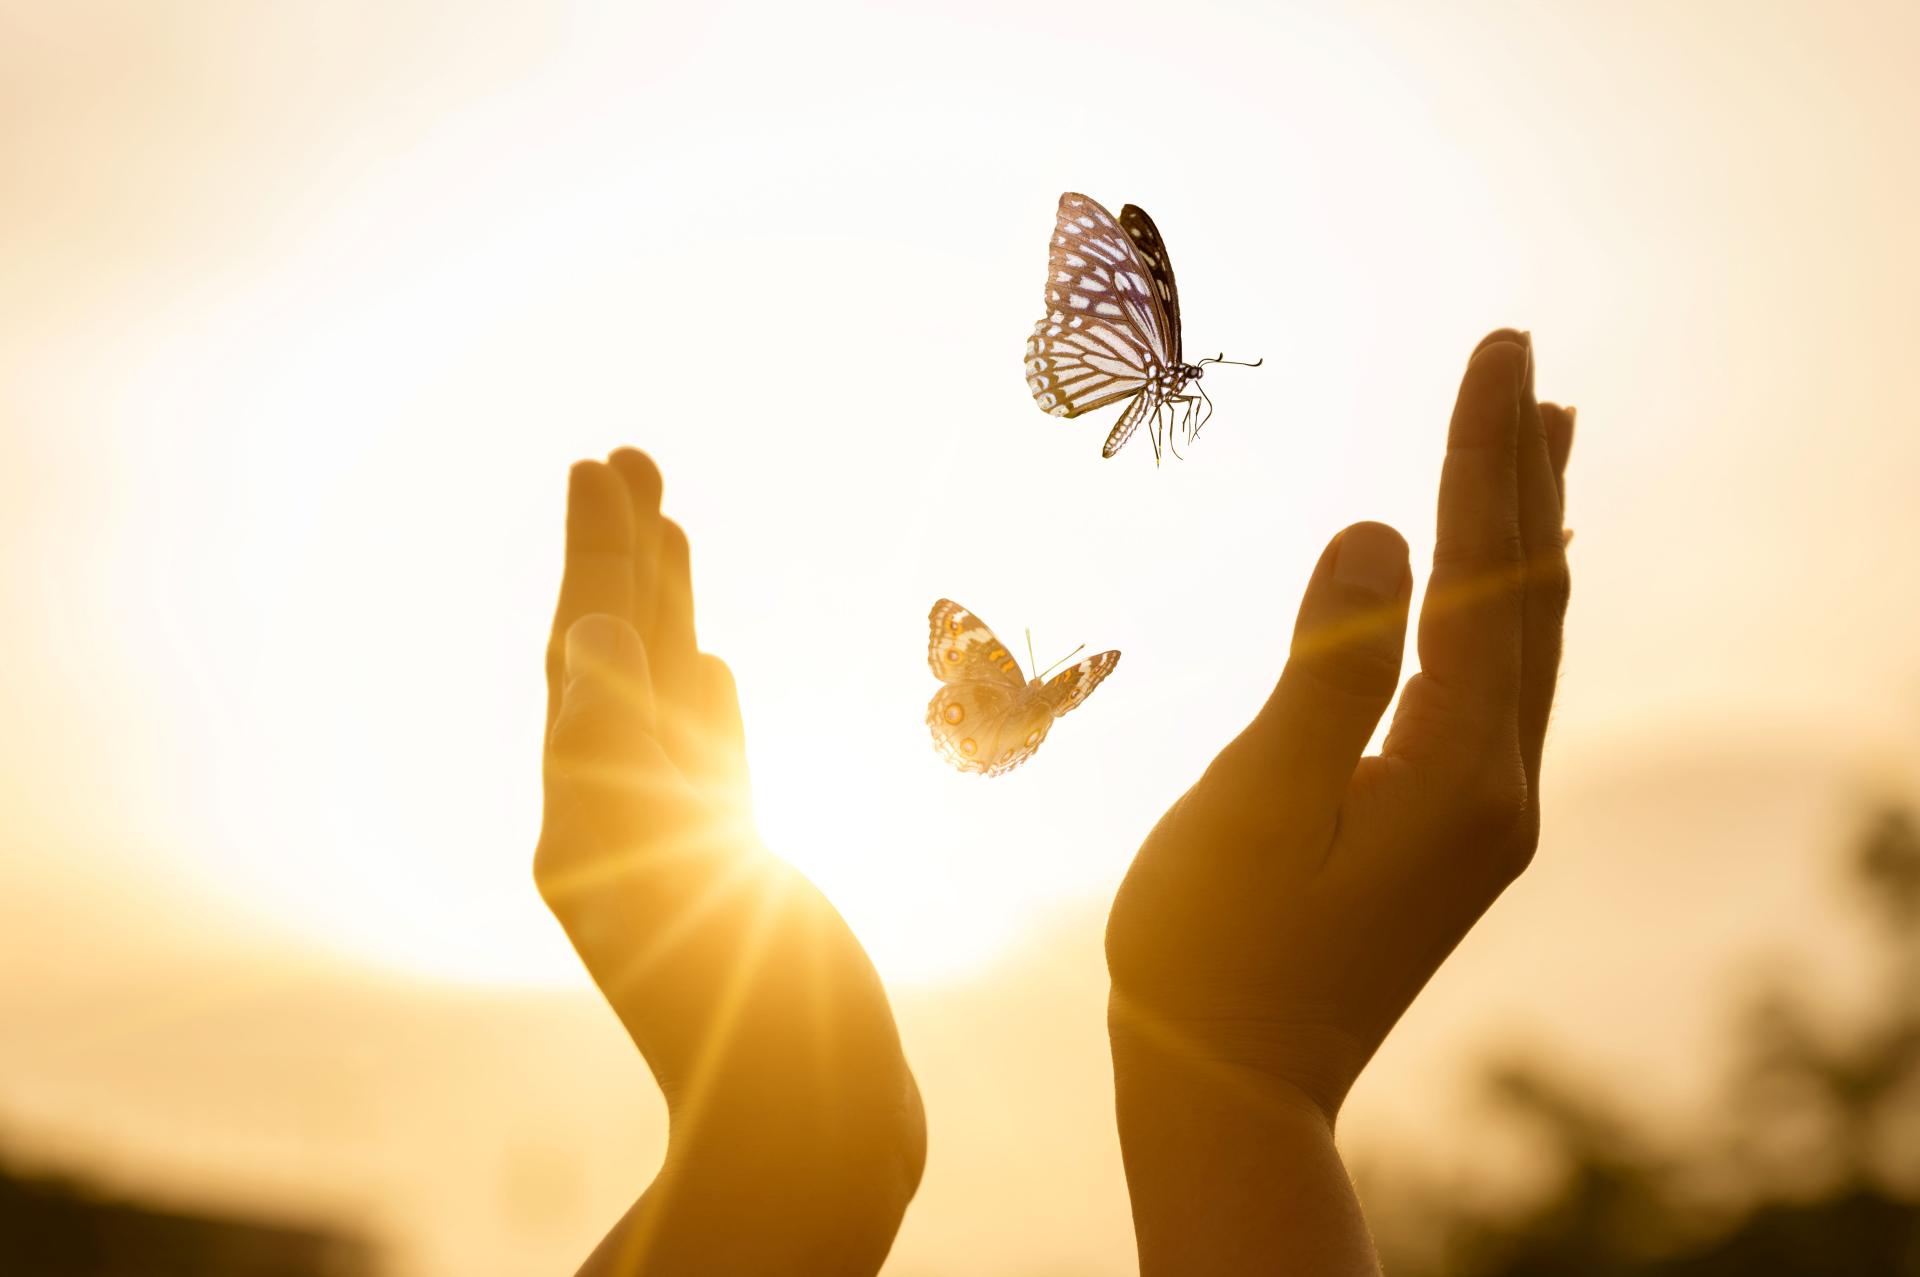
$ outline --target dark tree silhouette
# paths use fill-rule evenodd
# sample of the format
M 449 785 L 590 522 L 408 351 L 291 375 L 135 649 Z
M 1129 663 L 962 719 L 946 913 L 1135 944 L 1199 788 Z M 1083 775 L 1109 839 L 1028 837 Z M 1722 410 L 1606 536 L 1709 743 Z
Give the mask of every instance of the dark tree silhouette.
M 373 1249 L 356 1238 L 315 1228 L 263 1220 L 220 1211 L 189 1210 L 124 1199 L 65 1178 L 18 1172 L 0 1161 L 0 1273 L 22 1277 L 373 1277 L 379 1271 Z
M 1920 824 L 1909 810 L 1879 812 L 1863 833 L 1851 866 L 1863 918 L 1875 933 L 1883 966 L 1872 1009 L 1838 1028 L 1804 997 L 1776 984 L 1745 1011 L 1732 1071 L 1713 1115 L 1730 1136 L 1687 1149 L 1666 1149 L 1613 1106 L 1537 1063 L 1507 1063 L 1491 1070 L 1488 1087 L 1509 1120 L 1528 1123 L 1545 1135 L 1558 1167 L 1549 1192 L 1529 1203 L 1491 1211 L 1450 1204 L 1430 1188 L 1386 1206 L 1383 1251 L 1392 1277 L 1784 1277 L 1842 1274 L 1856 1277 L 1920 1277 Z M 1425 1223 L 1420 1245 L 1397 1244 L 1391 1222 L 1396 1205 Z

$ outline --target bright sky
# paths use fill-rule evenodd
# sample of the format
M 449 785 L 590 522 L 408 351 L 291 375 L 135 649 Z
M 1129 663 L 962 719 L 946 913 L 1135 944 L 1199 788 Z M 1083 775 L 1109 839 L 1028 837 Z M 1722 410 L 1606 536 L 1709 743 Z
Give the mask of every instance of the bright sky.
M 960 977 L 1053 909 L 1107 894 L 1146 827 L 1260 699 L 1279 666 L 1300 585 L 1328 535 L 1355 518 L 1391 520 L 1425 556 L 1446 414 L 1460 365 L 1481 332 L 1507 322 L 1533 330 L 1545 393 L 1581 408 L 1570 495 L 1576 592 L 1553 767 L 1570 770 L 1677 739 L 1897 740 L 1920 711 L 1920 601 L 1907 551 L 1920 541 L 1920 413 L 1905 390 L 1920 341 L 1915 7 L 1701 4 L 1239 6 L 449 5 L 381 2 L 319 6 L 0 6 L 0 735 L 0 875 L 23 881 L 133 873 L 245 925 L 416 972 L 504 984 L 583 980 L 531 889 L 544 635 L 556 579 L 567 463 L 630 442 L 654 453 L 693 545 L 702 640 L 737 670 L 769 841 L 824 885 L 895 981 Z M 1065 188 L 1152 211 L 1176 261 L 1190 349 L 1268 361 L 1207 377 L 1219 411 L 1186 462 L 1155 469 L 1144 443 L 1100 461 L 1109 415 L 1063 423 L 1035 411 L 1020 375 L 1056 197 Z M 990 782 L 944 772 L 925 740 L 924 614 L 940 594 L 962 600 L 1015 642 L 1029 624 L 1044 661 L 1082 641 L 1126 653 L 1117 675 L 1014 776 Z

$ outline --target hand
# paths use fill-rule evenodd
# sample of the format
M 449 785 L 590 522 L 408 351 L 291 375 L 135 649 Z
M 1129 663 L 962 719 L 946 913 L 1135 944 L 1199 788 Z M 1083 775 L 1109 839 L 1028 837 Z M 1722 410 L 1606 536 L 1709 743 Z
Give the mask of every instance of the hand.
M 1150 833 L 1120 889 L 1109 920 L 1110 1018 L 1122 1134 L 1146 1273 L 1165 1257 L 1168 1271 L 1271 1271 L 1276 1239 L 1248 1236 L 1245 1218 L 1200 1223 L 1195 1213 L 1279 1208 L 1244 1198 L 1267 1191 L 1313 1204 L 1288 1225 L 1286 1245 L 1313 1250 L 1300 1272 L 1370 1272 L 1364 1229 L 1331 1147 L 1331 1124 L 1358 1073 L 1434 970 L 1533 854 L 1538 836 L 1540 755 L 1556 678 L 1568 581 L 1562 526 L 1562 479 L 1574 414 L 1534 400 L 1531 340 L 1503 329 L 1477 347 L 1458 394 L 1441 481 L 1435 558 L 1418 630 L 1419 673 L 1406 684 L 1380 756 L 1361 756 L 1398 684 L 1411 588 L 1405 541 L 1389 527 L 1364 522 L 1344 530 L 1324 551 L 1302 601 L 1288 662 L 1269 701 Z M 1225 1249 L 1201 1261 L 1186 1229 L 1210 1227 Z
M 548 655 L 545 809 L 534 874 L 540 891 L 653 1071 L 669 1105 L 670 1141 L 660 1177 L 589 1260 L 583 1272 L 871 1273 L 878 1270 L 919 1179 L 926 1149 L 922 1109 L 879 978 L 851 931 L 813 884 L 762 848 L 751 824 L 741 719 L 727 666 L 696 648 L 687 537 L 659 512 L 661 476 L 646 455 L 624 448 L 603 463 L 579 462 L 570 475 L 565 566 Z

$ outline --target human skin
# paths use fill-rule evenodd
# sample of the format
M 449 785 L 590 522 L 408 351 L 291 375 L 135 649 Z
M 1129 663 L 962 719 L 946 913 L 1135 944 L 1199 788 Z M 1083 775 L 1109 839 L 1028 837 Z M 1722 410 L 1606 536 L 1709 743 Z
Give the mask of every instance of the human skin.
M 925 1118 L 881 982 L 854 935 L 816 887 L 762 846 L 751 820 L 740 710 L 727 666 L 697 649 L 687 536 L 660 513 L 661 475 L 645 454 L 623 448 L 604 462 L 579 462 L 570 474 L 564 571 L 548 654 L 543 823 L 534 866 L 536 883 L 594 980 L 649 1064 L 668 1104 L 670 1140 L 660 1174 L 578 1270 L 584 1276 L 712 1273 L 857 1275 L 878 1272 L 918 1183 L 925 1158 Z
M 1338 1277 L 1379 1272 L 1361 1210 L 1332 1140 L 1336 1116 L 1354 1080 L 1432 973 L 1534 853 L 1540 826 L 1539 773 L 1569 587 L 1561 511 L 1573 411 L 1535 401 L 1530 337 L 1501 329 L 1476 347 L 1458 393 L 1441 477 L 1435 554 L 1417 633 L 1418 672 L 1405 685 L 1379 755 L 1362 755 L 1399 682 L 1412 582 L 1405 540 L 1385 525 L 1362 522 L 1339 533 L 1320 558 L 1302 601 L 1287 663 L 1268 702 L 1149 834 L 1116 896 L 1107 933 L 1116 1106 L 1143 1276 L 1302 1273 Z
M 1505 330 L 1481 343 L 1460 389 L 1441 486 L 1439 538 L 1418 637 L 1421 672 L 1406 686 L 1381 756 L 1360 757 L 1397 684 L 1412 583 L 1404 540 L 1380 524 L 1355 524 L 1328 546 L 1306 591 L 1288 664 L 1270 701 L 1147 838 L 1115 902 L 1108 935 L 1117 1113 L 1144 1274 L 1377 1273 L 1364 1221 L 1333 1142 L 1334 1121 L 1352 1081 L 1439 963 L 1531 856 L 1539 832 L 1538 773 L 1567 593 L 1561 485 L 1573 413 L 1533 402 L 1531 342 Z M 925 1162 L 924 1119 L 882 989 L 859 945 L 818 891 L 761 847 L 750 823 L 737 700 L 724 665 L 696 651 L 685 535 L 659 515 L 659 474 L 643 455 L 627 450 L 572 472 L 565 571 L 550 653 L 545 814 L 535 879 L 584 961 L 649 1062 L 668 1100 L 672 1131 L 663 1172 L 591 1256 L 581 1273 L 874 1273 L 882 1263 Z

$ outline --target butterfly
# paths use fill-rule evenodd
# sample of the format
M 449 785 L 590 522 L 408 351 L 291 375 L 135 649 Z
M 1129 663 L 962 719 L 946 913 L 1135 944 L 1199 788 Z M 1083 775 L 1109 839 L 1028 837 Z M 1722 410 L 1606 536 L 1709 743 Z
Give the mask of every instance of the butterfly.
M 1183 362 L 1178 293 L 1165 244 L 1150 217 L 1135 205 L 1124 206 L 1117 222 L 1096 200 L 1070 191 L 1059 198 L 1045 294 L 1046 316 L 1037 323 L 1026 347 L 1027 383 L 1039 407 L 1052 415 L 1070 418 L 1132 396 L 1103 445 L 1103 457 L 1113 457 L 1144 420 L 1148 422 L 1157 460 L 1161 453 L 1161 411 L 1176 403 L 1187 409 L 1182 420 L 1189 440 L 1205 422 L 1205 415 L 1195 425 L 1192 408 L 1197 399 L 1212 407 L 1204 392 L 1185 394 L 1189 384 L 1200 381 L 1205 363 L 1230 362 L 1216 356 L 1191 365 Z
M 960 771 L 995 776 L 1011 770 L 1033 756 L 1055 720 L 1078 706 L 1116 666 L 1121 653 L 1109 650 L 1086 659 L 1046 681 L 1024 679 L 1016 659 L 979 618 L 951 600 L 940 599 L 929 612 L 928 664 L 943 685 L 929 702 L 926 718 L 937 753 Z

